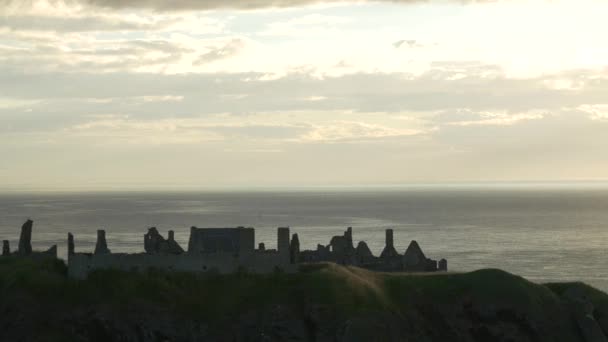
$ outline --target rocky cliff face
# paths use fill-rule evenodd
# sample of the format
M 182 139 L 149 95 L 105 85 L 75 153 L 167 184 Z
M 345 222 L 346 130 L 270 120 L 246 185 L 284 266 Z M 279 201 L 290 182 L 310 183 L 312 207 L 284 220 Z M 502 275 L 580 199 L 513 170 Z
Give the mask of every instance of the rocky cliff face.
M 328 264 L 307 266 L 300 274 L 204 276 L 155 272 L 144 274 L 113 272 L 98 272 L 85 281 L 74 281 L 66 278 L 64 266 L 49 261 L 21 260 L 0 257 L 0 340 L 13 341 L 327 341 L 576 341 L 586 342 L 605 341 L 608 330 L 608 295 L 581 284 L 551 284 L 544 286 L 533 284 L 519 277 L 497 270 L 484 270 L 466 274 L 444 274 L 424 275 L 382 274 Z

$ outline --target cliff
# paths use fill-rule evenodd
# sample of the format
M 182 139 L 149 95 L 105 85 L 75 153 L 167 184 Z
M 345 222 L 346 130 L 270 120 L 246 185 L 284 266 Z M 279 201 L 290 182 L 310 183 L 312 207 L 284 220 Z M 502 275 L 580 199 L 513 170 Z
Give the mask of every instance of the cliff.
M 569 283 L 538 285 L 503 271 L 491 269 L 462 274 L 440 273 L 423 275 L 375 273 L 357 268 L 326 264 L 304 265 L 298 274 L 210 274 L 202 275 L 154 271 L 141 274 L 116 271 L 95 271 L 87 280 L 79 281 L 66 278 L 66 269 L 62 261 L 1 257 L 0 262 L 0 336 L 7 341 L 585 341 L 604 341 L 608 328 L 608 295 L 581 283 Z

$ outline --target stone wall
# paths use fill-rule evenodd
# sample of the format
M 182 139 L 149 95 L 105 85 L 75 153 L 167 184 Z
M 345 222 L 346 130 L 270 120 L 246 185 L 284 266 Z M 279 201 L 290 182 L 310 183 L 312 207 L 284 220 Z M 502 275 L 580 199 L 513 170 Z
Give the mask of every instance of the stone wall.
M 155 229 L 151 229 L 144 237 L 147 252 L 133 254 L 104 252 L 108 248 L 97 250 L 92 254 L 71 252 L 68 256 L 68 272 L 71 277 L 81 279 L 86 278 L 90 272 L 99 269 L 115 269 L 127 271 L 142 271 L 150 269 L 160 269 L 170 271 L 178 271 L 202 273 L 207 272 L 229 273 L 240 272 L 267 273 L 279 271 L 286 272 L 295 272 L 298 265 L 290 263 L 289 241 L 287 250 L 253 250 L 255 237 L 253 228 L 216 228 L 206 229 L 192 227 L 188 253 L 174 253 L 162 252 L 162 248 L 158 248 L 165 240 L 160 238 Z M 285 232 L 289 238 L 289 228 L 280 228 L 278 232 L 279 238 L 278 245 L 284 247 L 281 241 Z M 98 235 L 98 245 L 105 245 L 105 232 L 101 231 Z M 73 247 L 75 240 L 70 233 L 68 239 Z M 162 243 L 157 246 L 158 241 Z
M 275 251 L 256 251 L 247 258 L 236 257 L 231 253 L 190 254 L 186 253 L 180 255 L 168 254 L 149 254 L 145 253 L 129 254 L 124 253 L 104 254 L 96 254 L 76 253 L 69 256 L 68 265 L 69 275 L 74 278 L 81 279 L 86 278 L 89 273 L 97 269 L 115 269 L 127 271 L 142 271 L 150 269 L 160 269 L 170 271 L 178 271 L 202 273 L 206 272 L 231 273 L 242 271 L 256 273 L 269 273 L 277 271 L 288 272 L 296 272 L 296 264 L 284 263 L 280 254 Z
M 238 228 L 202 228 L 192 227 L 188 247 L 188 253 L 202 253 L 221 252 L 237 254 L 242 253 L 253 253 L 255 247 L 254 243 L 255 239 L 255 230 L 252 228 L 236 227 Z
M 170 231 L 167 239 L 161 236 L 155 228 L 150 228 L 144 238 L 145 253 L 126 254 L 122 253 L 112 253 L 107 244 L 105 230 L 98 230 L 94 253 L 77 253 L 73 235 L 68 233 L 68 267 L 70 276 L 77 278 L 84 278 L 91 272 L 97 269 L 143 270 L 155 268 L 173 271 L 230 273 L 240 271 L 263 273 L 279 271 L 288 272 L 296 272 L 298 263 L 309 262 L 334 262 L 346 265 L 353 265 L 380 271 L 407 271 L 412 272 L 447 271 L 447 262 L 444 258 L 438 262 L 425 256 L 417 242 L 412 241 L 403 255 L 397 253 L 393 244 L 393 231 L 389 229 L 386 233 L 386 246 L 380 257 L 374 256 L 365 242 L 361 242 L 354 248 L 351 226 L 340 236 L 334 236 L 327 246 L 319 245 L 315 251 L 300 251 L 300 242 L 297 234 L 293 235 L 290 242 L 290 229 L 286 227 L 277 228 L 277 250 L 267 250 L 261 242 L 259 249 L 255 249 L 255 230 L 251 228 L 200 228 L 192 227 L 187 253 L 175 242 L 173 231 Z M 57 247 L 53 246 L 44 252 L 31 251 L 31 242 L 33 221 L 27 220 L 22 226 L 18 251 L 11 253 L 8 241 L 3 241 L 2 256 L 13 255 L 23 257 L 57 257 Z
M 150 269 L 160 269 L 172 271 L 203 272 L 213 271 L 223 273 L 237 272 L 240 261 L 228 254 L 193 255 L 185 254 L 180 255 L 166 254 L 149 254 L 145 253 L 131 254 L 122 253 L 106 254 L 91 254 L 77 253 L 69 257 L 68 268 L 68 272 L 69 276 L 80 279 L 86 278 L 90 272 L 99 269 L 115 269 L 127 271 L 142 271 Z
M 356 248 L 353 247 L 352 228 L 349 227 L 342 236 L 335 236 L 331 238 L 330 243 L 326 246 L 318 245 L 316 251 L 307 250 L 299 252 L 299 262 L 332 262 L 347 265 L 352 265 L 376 271 L 391 272 L 424 272 L 447 271 L 447 262 L 444 258 L 439 263 L 435 260 L 426 257 L 416 241 L 411 242 L 404 254 L 399 254 L 394 246 L 393 229 L 387 229 L 385 233 L 386 244 L 383 250 L 379 257 L 374 256 L 365 242 L 361 241 Z
M 291 253 L 290 248 L 290 229 L 287 227 L 279 227 L 277 231 L 277 247 L 281 264 L 288 264 L 289 262 Z
M 55 245 L 51 246 L 48 250 L 44 251 L 33 251 L 31 242 L 33 230 L 33 221 L 28 219 L 22 226 L 17 251 L 11 253 L 10 245 L 8 240 L 3 240 L 2 252 L 2 256 L 14 256 L 32 258 L 57 258 L 57 246 Z

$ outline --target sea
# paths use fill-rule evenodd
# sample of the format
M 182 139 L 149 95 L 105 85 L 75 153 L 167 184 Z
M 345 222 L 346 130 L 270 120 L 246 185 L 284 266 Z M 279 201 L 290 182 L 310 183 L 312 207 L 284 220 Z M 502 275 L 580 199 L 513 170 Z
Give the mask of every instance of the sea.
M 190 227 L 255 227 L 256 244 L 263 241 L 268 249 L 276 246 L 277 227 L 289 226 L 292 233 L 298 233 L 302 249 L 315 249 L 318 244 L 327 244 L 332 236 L 342 234 L 347 227 L 353 227 L 353 241 L 365 240 L 374 254 L 379 255 L 384 245 L 385 229 L 393 228 L 396 249 L 403 254 L 411 240 L 417 240 L 427 256 L 434 259 L 447 258 L 450 271 L 465 272 L 486 268 L 499 268 L 522 276 L 534 282 L 582 281 L 604 291 L 608 291 L 608 188 L 589 186 L 487 186 L 416 186 L 401 188 L 335 188 L 209 191 L 160 191 L 154 192 L 132 191 L 80 192 L 0 192 L 0 239 L 9 240 L 13 251 L 17 247 L 20 228 L 26 219 L 34 219 L 33 248 L 41 250 L 57 243 L 60 257 L 65 258 L 68 231 L 74 234 L 77 251 L 88 252 L 94 250 L 97 229 L 105 229 L 109 248 L 114 252 L 143 252 L 143 237 L 149 227 L 157 227 L 165 237 L 168 230 L 174 230 L 177 241 L 186 249 Z

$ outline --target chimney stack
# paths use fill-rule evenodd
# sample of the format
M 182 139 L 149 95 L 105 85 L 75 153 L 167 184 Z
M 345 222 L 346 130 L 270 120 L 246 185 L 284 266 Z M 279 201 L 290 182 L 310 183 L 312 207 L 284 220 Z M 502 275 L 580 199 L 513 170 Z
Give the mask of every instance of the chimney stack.
M 75 251 L 74 237 L 72 233 L 68 233 L 68 256 L 74 255 Z
M 386 229 L 385 238 L 385 243 L 386 247 L 390 248 L 394 248 L 393 231 L 392 229 Z
M 98 230 L 97 233 L 97 241 L 95 249 L 94 254 L 110 254 L 110 250 L 108 249 L 106 239 L 105 230 Z

